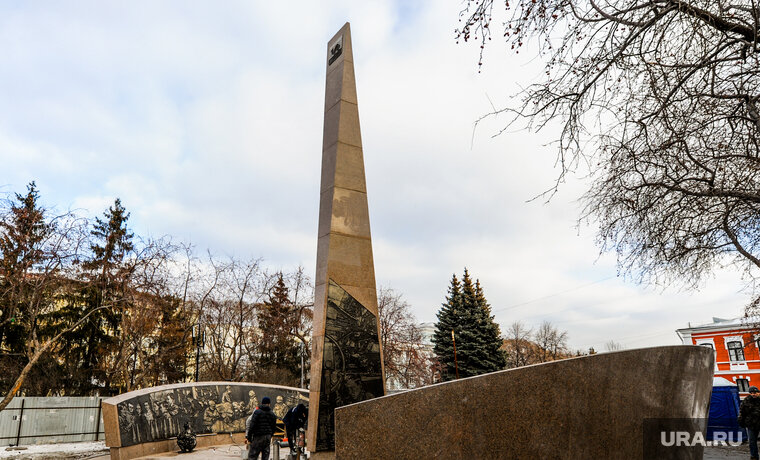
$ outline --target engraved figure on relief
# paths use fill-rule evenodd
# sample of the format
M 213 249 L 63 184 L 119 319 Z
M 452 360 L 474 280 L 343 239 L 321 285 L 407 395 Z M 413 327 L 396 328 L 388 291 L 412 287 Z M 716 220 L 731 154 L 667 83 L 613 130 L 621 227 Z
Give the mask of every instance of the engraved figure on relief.
M 158 438 L 163 438 L 168 437 L 169 427 L 169 422 L 168 411 L 166 406 L 165 401 L 152 401 L 152 405 L 154 414 L 155 422 L 157 426 Z
M 225 390 L 222 395 L 221 400 L 222 403 L 228 402 L 232 402 L 231 397 L 231 388 L 228 384 L 225 388 Z
M 205 432 L 213 432 L 215 431 L 214 427 L 218 425 L 220 417 L 219 411 L 217 409 L 215 400 L 208 400 L 208 406 L 204 413 L 203 419 L 203 423 Z
M 276 402 L 273 411 L 278 419 L 282 420 L 288 410 L 288 406 L 284 404 L 283 396 L 279 395 L 276 398 Z
M 150 402 L 156 428 L 156 439 L 166 438 L 171 436 L 171 425 L 170 414 L 167 397 L 169 392 L 166 391 L 150 394 Z
M 137 431 L 137 425 L 135 422 L 135 418 L 134 407 L 132 403 L 128 403 L 125 408 L 123 408 L 118 413 L 120 431 L 126 442 L 131 443 L 138 438 Z
M 135 430 L 136 434 L 135 438 L 135 442 L 143 442 L 147 437 L 147 429 L 144 416 L 143 408 L 139 401 L 135 401 L 134 408 L 135 406 Z
M 167 433 L 168 437 L 174 436 L 180 433 L 181 431 L 179 426 L 180 424 L 178 419 L 179 409 L 172 396 L 172 394 L 168 394 L 166 397 L 166 401 L 165 406 L 168 413 L 168 418 L 169 432 Z
M 143 417 L 145 421 L 145 425 L 147 433 L 146 440 L 151 441 L 158 438 L 157 427 L 155 423 L 155 419 L 153 411 L 151 409 L 149 401 L 145 401 L 142 405 L 143 405 Z
M 258 400 L 256 394 L 254 390 L 250 390 L 248 393 L 248 398 L 247 413 L 252 414 L 254 410 L 258 407 Z
M 224 431 L 229 430 L 229 426 L 231 425 L 234 412 L 231 395 L 231 388 L 228 384 L 221 396 L 221 401 L 216 407 L 218 411 L 221 418 L 220 421 Z

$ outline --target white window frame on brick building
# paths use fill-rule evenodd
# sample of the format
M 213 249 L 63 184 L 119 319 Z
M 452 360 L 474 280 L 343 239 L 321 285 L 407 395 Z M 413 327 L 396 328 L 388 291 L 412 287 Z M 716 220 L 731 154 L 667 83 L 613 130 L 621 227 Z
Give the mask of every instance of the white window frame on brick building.
M 743 338 L 740 334 L 739 336 L 724 336 L 724 343 L 729 356 L 730 367 L 732 371 L 735 370 L 748 370 L 748 369 L 744 352 L 744 343 Z M 733 343 L 738 343 L 738 347 L 731 348 L 729 345 Z M 731 352 L 737 350 L 742 354 L 740 356 L 736 353 Z M 736 358 L 742 358 L 740 359 L 734 359 Z

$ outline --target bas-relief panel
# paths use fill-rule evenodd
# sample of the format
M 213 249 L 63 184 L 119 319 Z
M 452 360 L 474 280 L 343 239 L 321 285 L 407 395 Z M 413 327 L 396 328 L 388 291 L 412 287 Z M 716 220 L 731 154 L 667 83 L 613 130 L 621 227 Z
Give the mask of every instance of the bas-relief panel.
M 328 288 L 322 370 L 321 388 L 316 450 L 334 449 L 334 408 L 378 397 L 384 395 L 379 341 L 376 316 L 350 295 L 334 281 L 330 280 Z
M 138 396 L 119 403 L 117 409 L 122 447 L 176 437 L 187 421 L 197 434 L 206 433 L 244 432 L 246 419 L 258 405 L 260 397 L 268 396 L 273 402 L 272 408 L 276 415 L 281 419 L 289 409 L 300 403 L 308 404 L 306 393 L 262 386 L 250 385 L 197 385 L 193 384 L 186 387 L 175 388 Z

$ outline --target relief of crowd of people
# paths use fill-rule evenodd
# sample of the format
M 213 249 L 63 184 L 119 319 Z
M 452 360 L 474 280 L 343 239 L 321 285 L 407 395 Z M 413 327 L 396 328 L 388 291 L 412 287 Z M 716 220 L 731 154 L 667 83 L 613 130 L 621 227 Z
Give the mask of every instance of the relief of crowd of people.
M 122 446 L 126 446 L 176 437 L 187 422 L 195 433 L 229 433 L 246 431 L 246 421 L 260 404 L 257 393 L 269 395 L 275 402 L 271 409 L 278 419 L 283 420 L 289 409 L 307 400 L 307 396 L 296 391 L 292 391 L 247 385 L 191 385 L 189 386 L 154 392 L 127 400 L 117 405 Z

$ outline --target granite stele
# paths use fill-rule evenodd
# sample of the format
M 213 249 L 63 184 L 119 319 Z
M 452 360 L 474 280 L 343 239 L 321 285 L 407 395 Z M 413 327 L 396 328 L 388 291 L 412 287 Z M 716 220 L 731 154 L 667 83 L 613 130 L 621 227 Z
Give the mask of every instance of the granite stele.
M 334 410 L 338 407 L 384 395 L 385 385 L 377 315 L 377 300 L 361 137 L 360 131 L 350 29 L 348 22 L 329 42 L 326 59 L 326 82 L 317 260 L 315 290 L 308 443 L 315 459 L 334 457 Z
M 411 460 L 421 458 L 445 460 L 474 459 L 559 459 L 578 460 L 601 459 L 659 460 L 672 459 L 701 459 L 704 445 L 699 442 L 704 434 L 712 384 L 714 353 L 711 348 L 690 346 L 669 346 L 599 354 L 502 371 L 439 384 L 338 408 L 336 412 L 336 459 Z M 676 436 L 689 442 L 674 442 Z

